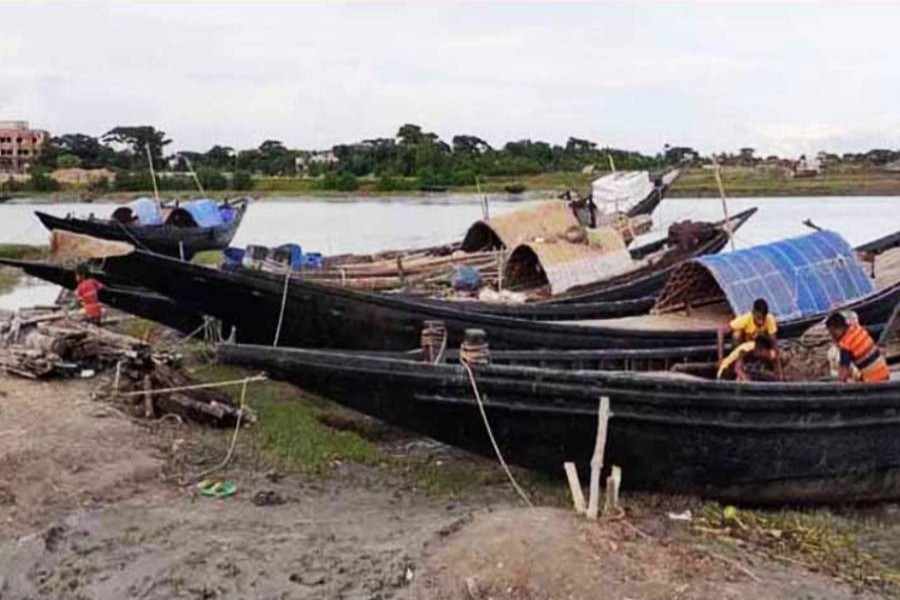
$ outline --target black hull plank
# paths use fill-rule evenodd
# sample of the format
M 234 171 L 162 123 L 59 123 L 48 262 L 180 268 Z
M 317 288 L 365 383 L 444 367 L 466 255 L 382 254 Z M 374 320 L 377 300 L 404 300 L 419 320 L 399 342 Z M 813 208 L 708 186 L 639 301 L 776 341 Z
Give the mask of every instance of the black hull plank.
M 606 463 L 623 466 L 626 488 L 686 493 L 746 504 L 817 503 L 874 501 L 900 497 L 900 382 L 849 390 L 839 384 L 738 386 L 724 383 L 657 380 L 597 372 L 559 375 L 551 370 L 492 367 L 476 370 L 476 377 L 494 433 L 507 461 L 558 476 L 563 462 L 573 460 L 586 467 L 593 452 L 598 397 L 609 395 L 613 414 L 610 424 Z M 303 388 L 380 419 L 452 445 L 491 457 L 492 451 L 465 372 L 458 366 L 417 364 L 339 353 L 222 345 L 219 354 L 227 362 L 262 368 Z

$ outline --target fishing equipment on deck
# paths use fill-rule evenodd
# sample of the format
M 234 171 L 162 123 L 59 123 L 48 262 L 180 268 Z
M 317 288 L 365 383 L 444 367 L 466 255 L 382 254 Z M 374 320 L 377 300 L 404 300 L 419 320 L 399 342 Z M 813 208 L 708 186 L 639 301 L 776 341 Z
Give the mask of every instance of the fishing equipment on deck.
M 476 269 L 467 265 L 460 265 L 455 267 L 451 279 L 451 287 L 457 291 L 476 291 L 484 284 L 480 272 Z

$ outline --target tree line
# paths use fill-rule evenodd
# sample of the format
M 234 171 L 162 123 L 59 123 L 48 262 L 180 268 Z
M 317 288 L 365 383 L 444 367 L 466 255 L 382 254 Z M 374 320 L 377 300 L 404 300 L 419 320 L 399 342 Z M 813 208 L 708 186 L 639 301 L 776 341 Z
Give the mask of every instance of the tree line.
M 265 140 L 259 147 L 239 150 L 226 145 L 214 145 L 209 150 L 166 153 L 171 141 L 164 132 L 152 126 L 118 126 L 98 137 L 80 133 L 71 133 L 52 137 L 44 148 L 33 170 L 31 187 L 40 191 L 52 190 L 56 183 L 46 173 L 58 168 L 79 167 L 90 169 L 106 168 L 116 173 L 114 182 L 97 181 L 95 188 L 142 192 L 153 188 L 148 165 L 151 159 L 158 172 L 164 173 L 157 183 L 162 190 L 182 190 L 194 187 L 197 179 L 206 190 L 250 190 L 258 177 L 306 177 L 314 180 L 317 188 L 351 190 L 358 188 L 360 178 L 374 178 L 377 189 L 386 191 L 474 185 L 481 178 L 502 176 L 511 178 L 555 172 L 578 172 L 590 164 L 603 171 L 612 163 L 619 169 L 658 169 L 678 163 L 709 161 L 691 147 L 666 145 L 654 155 L 600 146 L 589 140 L 571 137 L 563 145 L 528 139 L 510 141 L 497 148 L 475 135 L 459 134 L 447 141 L 415 124 L 403 124 L 394 137 L 375 138 L 335 146 L 328 151 L 318 152 L 288 148 L 279 140 Z M 846 161 L 865 161 L 881 164 L 900 159 L 900 152 L 873 150 L 864 154 L 843 156 Z M 726 163 L 752 164 L 757 161 L 752 148 L 742 148 L 737 155 L 722 154 L 717 158 Z
M 70 133 L 52 137 L 44 148 L 33 170 L 34 185 L 42 189 L 54 184 L 46 176 L 47 172 L 59 168 L 110 169 L 116 173 L 114 186 L 116 190 L 137 191 L 153 188 L 148 165 L 151 158 L 157 171 L 165 174 L 159 178 L 160 189 L 182 189 L 194 187 L 194 174 L 205 189 L 251 189 L 254 177 L 307 177 L 316 179 L 323 189 L 355 189 L 360 177 L 375 177 L 377 189 L 387 190 L 474 185 L 479 177 L 504 176 L 514 177 L 561 171 L 579 171 L 591 163 L 605 169 L 610 157 L 619 169 L 644 169 L 662 166 L 672 158 L 663 153 L 653 156 L 631 151 L 599 147 L 592 141 L 571 137 L 563 146 L 527 139 L 508 142 L 498 149 L 475 135 L 455 135 L 449 142 L 415 124 L 406 124 L 400 127 L 395 137 L 369 139 L 354 143 L 336 145 L 328 151 L 318 152 L 288 148 L 279 140 L 265 140 L 259 147 L 239 150 L 226 145 L 215 145 L 206 151 L 186 151 L 170 154 L 165 151 L 171 142 L 165 132 L 150 126 L 119 126 L 98 137 L 82 133 Z

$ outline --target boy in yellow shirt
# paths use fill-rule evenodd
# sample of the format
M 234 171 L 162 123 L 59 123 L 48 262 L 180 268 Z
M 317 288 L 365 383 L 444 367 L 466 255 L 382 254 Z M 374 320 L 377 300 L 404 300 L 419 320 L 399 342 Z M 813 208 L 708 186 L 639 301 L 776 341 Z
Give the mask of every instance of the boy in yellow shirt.
M 769 312 L 769 308 L 767 303 L 763 298 L 759 298 L 754 301 L 752 311 L 736 317 L 728 324 L 733 336 L 734 343 L 739 344 L 746 341 L 754 341 L 758 334 L 762 332 L 766 334 L 774 339 L 777 332 L 777 324 L 775 319 Z
M 767 302 L 763 298 L 759 298 L 754 301 L 751 312 L 735 317 L 728 325 L 721 328 L 718 337 L 718 353 L 720 366 L 725 362 L 724 355 L 724 334 L 730 329 L 735 350 L 732 354 L 732 361 L 727 361 L 729 365 L 745 355 L 771 363 L 781 378 L 780 360 L 775 337 L 777 330 L 777 324 L 774 316 L 770 314 Z M 743 359 L 735 366 L 739 380 L 747 378 L 743 375 Z M 763 347 L 755 350 L 753 343 L 760 337 L 766 338 Z

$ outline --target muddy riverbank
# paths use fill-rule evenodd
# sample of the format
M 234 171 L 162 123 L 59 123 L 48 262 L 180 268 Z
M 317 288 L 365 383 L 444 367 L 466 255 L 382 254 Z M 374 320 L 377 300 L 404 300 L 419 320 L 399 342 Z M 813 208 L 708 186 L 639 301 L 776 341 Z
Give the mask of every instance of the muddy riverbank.
M 3 598 L 119 599 L 124 598 L 381 598 L 593 598 L 597 589 L 614 590 L 617 598 L 876 598 L 891 591 L 881 586 L 837 582 L 824 565 L 817 574 L 795 563 L 774 561 L 745 542 L 724 544 L 666 516 L 671 510 L 700 509 L 699 501 L 626 495 L 627 519 L 590 523 L 570 512 L 562 481 L 539 480 L 517 471 L 538 509 L 523 509 L 494 463 L 411 436 L 316 399 L 297 402 L 298 390 L 281 384 L 265 384 L 252 399 L 261 421 L 240 435 L 236 460 L 218 475 L 236 484 L 237 494 L 220 500 L 202 497 L 194 489 L 192 476 L 220 462 L 231 435 L 165 419 L 151 422 L 131 418 L 116 407 L 91 399 L 95 381 L 36 382 L 0 377 L 3 422 L 0 438 L 0 584 Z M 304 415 L 315 415 L 315 425 L 300 419 L 292 404 Z M 213 370 L 204 376 L 226 377 L 234 374 Z

